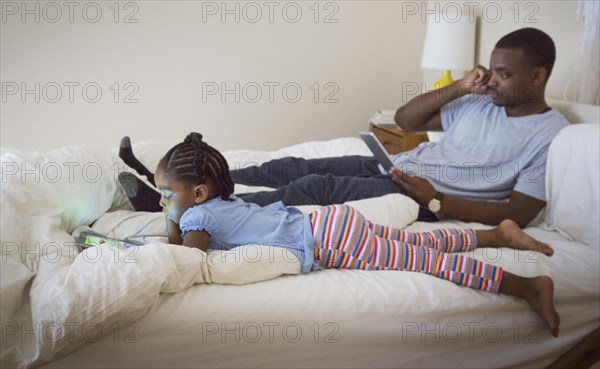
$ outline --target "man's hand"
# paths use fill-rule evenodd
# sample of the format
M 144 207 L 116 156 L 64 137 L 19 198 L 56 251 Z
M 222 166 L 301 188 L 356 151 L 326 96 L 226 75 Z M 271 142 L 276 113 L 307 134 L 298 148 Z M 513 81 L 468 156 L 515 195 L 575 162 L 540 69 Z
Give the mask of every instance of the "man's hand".
M 389 171 L 394 182 L 402 188 L 407 195 L 426 208 L 430 200 L 434 198 L 436 191 L 429 181 L 420 177 L 414 176 L 410 176 L 394 167 Z
M 488 88 L 488 84 L 491 78 L 491 71 L 480 65 L 476 67 L 460 80 L 458 82 L 461 87 L 473 93 L 478 94 L 485 94 Z

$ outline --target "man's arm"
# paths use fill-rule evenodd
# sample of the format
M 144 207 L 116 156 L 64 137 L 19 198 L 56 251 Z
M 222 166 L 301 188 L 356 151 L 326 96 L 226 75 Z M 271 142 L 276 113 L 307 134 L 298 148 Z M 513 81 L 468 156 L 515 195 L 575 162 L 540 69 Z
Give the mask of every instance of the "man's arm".
M 508 202 L 473 201 L 445 195 L 443 199 L 441 212 L 446 216 L 455 219 L 467 222 L 478 222 L 493 225 L 498 225 L 503 219 L 510 219 L 523 228 L 533 220 L 546 204 L 545 202 L 522 193 L 513 190 Z
M 482 66 L 478 66 L 470 72 L 462 79 L 440 89 L 431 91 L 415 97 L 398 109 L 395 115 L 395 121 L 398 126 L 408 131 L 438 131 L 442 130 L 441 117 L 440 111 L 441 107 L 454 100 L 470 93 L 474 93 L 483 94 L 487 89 L 487 83 L 490 78 L 490 74 L 488 70 Z
M 444 195 L 441 205 L 441 212 L 447 217 L 466 222 L 478 222 L 491 225 L 498 225 L 503 219 L 510 219 L 514 221 L 522 228 L 531 222 L 545 205 L 545 202 L 522 193 L 513 190 L 508 202 L 496 202 L 468 200 L 448 195 Z M 427 207 L 428 203 L 435 196 L 436 191 L 432 185 L 425 179 L 419 177 L 407 175 L 396 168 L 392 168 L 391 172 L 392 178 L 408 195 L 421 205 Z

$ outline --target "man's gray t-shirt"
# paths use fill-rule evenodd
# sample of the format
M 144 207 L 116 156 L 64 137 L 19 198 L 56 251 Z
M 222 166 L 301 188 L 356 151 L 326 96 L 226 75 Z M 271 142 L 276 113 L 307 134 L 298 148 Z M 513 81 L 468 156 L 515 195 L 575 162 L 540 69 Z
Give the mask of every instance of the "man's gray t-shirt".
M 558 132 L 569 123 L 566 118 L 554 109 L 538 114 L 521 117 L 508 117 L 505 108 L 493 104 L 490 98 L 484 95 L 467 95 L 444 106 L 441 110 L 442 125 L 445 132 L 440 141 L 425 143 L 414 149 L 394 156 L 393 161 L 399 169 L 410 175 L 415 175 L 429 180 L 436 190 L 446 194 L 468 199 L 485 200 L 498 200 L 509 197 L 513 190 L 546 201 L 545 188 L 546 160 L 549 145 Z

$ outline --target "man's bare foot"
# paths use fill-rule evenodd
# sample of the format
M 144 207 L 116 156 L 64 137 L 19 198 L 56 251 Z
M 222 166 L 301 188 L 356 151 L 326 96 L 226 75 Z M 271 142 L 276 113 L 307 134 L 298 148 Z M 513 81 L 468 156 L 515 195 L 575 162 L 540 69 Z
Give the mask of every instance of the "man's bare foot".
M 531 250 L 540 252 L 550 256 L 554 253 L 554 250 L 547 244 L 540 242 L 523 232 L 515 222 L 509 219 L 504 219 L 499 225 L 496 230 L 503 241 L 500 246 L 514 248 L 512 249 L 527 250 Z
M 524 278 L 523 293 L 522 297 L 533 307 L 546 323 L 548 326 L 551 334 L 556 337 L 558 337 L 560 318 L 554 307 L 553 300 L 553 282 L 551 278 L 547 276 L 539 276 L 532 278 Z

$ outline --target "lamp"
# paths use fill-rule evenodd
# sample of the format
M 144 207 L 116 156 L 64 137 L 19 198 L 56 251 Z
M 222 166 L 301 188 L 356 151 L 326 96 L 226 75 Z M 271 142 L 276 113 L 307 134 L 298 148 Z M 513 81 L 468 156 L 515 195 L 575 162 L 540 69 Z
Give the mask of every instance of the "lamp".
M 436 13 L 427 15 L 427 27 L 425 40 L 421 63 L 421 67 L 425 69 L 435 69 L 444 71 L 442 76 L 434 85 L 433 89 L 440 88 L 445 86 L 453 82 L 451 74 L 451 70 L 467 71 L 473 69 L 475 46 L 475 23 L 468 15 L 453 13 Z

